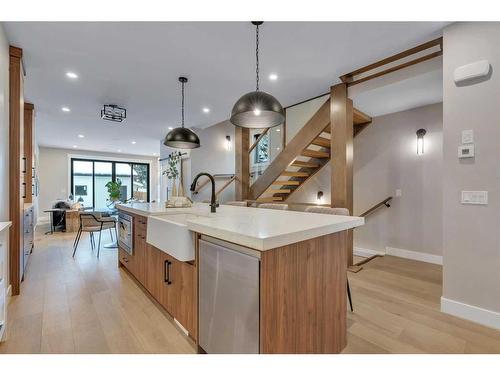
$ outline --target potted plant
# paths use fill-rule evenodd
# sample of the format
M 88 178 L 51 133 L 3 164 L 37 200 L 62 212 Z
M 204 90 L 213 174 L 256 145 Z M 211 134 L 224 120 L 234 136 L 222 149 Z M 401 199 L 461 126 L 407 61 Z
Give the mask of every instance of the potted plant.
M 172 180 L 172 196 L 177 196 L 177 191 L 176 180 L 179 176 L 179 171 L 177 167 L 179 162 L 181 159 L 181 153 L 179 152 L 173 152 L 168 156 L 167 160 L 168 164 L 167 169 L 163 172 L 164 176 L 165 174 L 169 180 Z M 168 190 L 167 192 L 167 198 L 168 196 Z
M 109 196 L 109 202 L 110 200 L 113 205 L 115 202 L 120 200 L 122 183 L 120 179 L 118 178 L 117 177 L 116 181 L 109 181 L 105 186 L 107 189 Z

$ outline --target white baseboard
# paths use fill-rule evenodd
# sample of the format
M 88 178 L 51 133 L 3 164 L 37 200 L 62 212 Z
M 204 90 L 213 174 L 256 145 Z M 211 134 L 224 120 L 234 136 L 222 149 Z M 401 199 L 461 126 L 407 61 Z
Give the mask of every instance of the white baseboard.
M 448 314 L 461 318 L 472 321 L 479 324 L 497 329 L 500 329 L 500 313 L 493 311 L 484 309 L 476 306 L 470 305 L 443 297 L 441 297 L 441 311 Z
M 384 255 L 385 253 L 381 251 L 376 251 L 376 250 L 358 247 L 354 247 L 353 249 L 353 253 L 354 255 L 367 258 L 372 256 L 375 255 Z
M 443 264 L 443 257 L 438 255 L 413 251 L 409 250 L 390 247 L 386 247 L 386 254 L 398 257 L 410 259 L 424 262 L 436 264 L 441 265 Z

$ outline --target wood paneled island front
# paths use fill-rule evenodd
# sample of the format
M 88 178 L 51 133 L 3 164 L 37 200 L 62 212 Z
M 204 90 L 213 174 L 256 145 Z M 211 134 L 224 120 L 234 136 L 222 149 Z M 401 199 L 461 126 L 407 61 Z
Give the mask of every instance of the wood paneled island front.
M 118 264 L 127 269 L 149 293 L 185 330 L 198 345 L 200 352 L 317 353 L 340 353 L 346 344 L 347 230 L 363 224 L 363 218 L 228 206 L 222 206 L 212 215 L 207 204 L 197 204 L 187 209 L 166 209 L 157 204 L 134 203 L 117 206 L 120 211 L 133 217 L 133 251 L 131 256 L 123 247 L 119 248 Z M 219 270 L 219 263 L 215 266 L 218 274 L 214 275 L 216 288 L 207 288 L 204 283 L 212 277 L 204 264 L 210 264 L 211 260 L 204 261 L 205 250 L 200 244 L 212 242 L 229 254 L 217 255 L 216 260 L 238 256 L 253 257 L 258 268 L 254 291 L 246 279 L 240 291 L 236 286 L 239 278 L 245 279 L 245 269 L 231 268 L 226 271 Z M 193 260 L 179 259 L 170 254 L 179 254 L 160 243 L 151 231 L 163 222 L 176 223 L 174 219 L 180 215 L 184 218 L 178 229 L 187 228 L 192 236 Z M 255 327 L 258 344 L 247 351 L 244 341 Z M 257 299 L 255 309 L 246 308 L 247 301 L 240 299 L 247 295 Z M 205 299 L 212 295 L 219 300 L 216 305 Z M 213 344 L 204 344 L 207 340 L 207 331 Z M 237 344 L 225 345 L 224 339 Z M 203 272 L 200 279 L 200 258 Z M 229 282 L 223 283 L 221 277 L 226 277 Z M 232 307 L 232 295 L 236 305 Z M 215 315 L 207 317 L 207 311 Z M 216 315 L 220 310 L 224 317 Z M 200 323 L 202 339 L 200 343 Z M 210 309 L 202 308 L 208 304 Z

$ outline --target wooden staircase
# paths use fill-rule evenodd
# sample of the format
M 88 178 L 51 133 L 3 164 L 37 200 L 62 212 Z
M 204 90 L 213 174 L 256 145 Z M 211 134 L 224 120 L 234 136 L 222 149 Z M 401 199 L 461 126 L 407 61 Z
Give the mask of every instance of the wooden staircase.
M 330 100 L 328 99 L 275 159 L 264 172 L 250 187 L 249 198 L 258 202 L 283 202 L 302 186 L 324 166 L 330 161 L 330 150 L 331 146 L 330 131 Z M 371 123 L 371 118 L 357 109 L 353 109 L 353 135 L 356 135 Z

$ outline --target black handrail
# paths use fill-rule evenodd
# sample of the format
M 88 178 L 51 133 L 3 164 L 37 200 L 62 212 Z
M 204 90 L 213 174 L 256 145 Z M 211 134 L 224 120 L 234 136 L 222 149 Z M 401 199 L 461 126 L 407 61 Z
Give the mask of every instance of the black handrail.
M 365 217 L 372 213 L 379 208 L 383 206 L 390 207 L 390 206 L 389 202 L 391 201 L 393 197 L 391 196 L 378 203 L 368 210 L 363 213 L 364 214 L 358 215 L 361 217 Z

